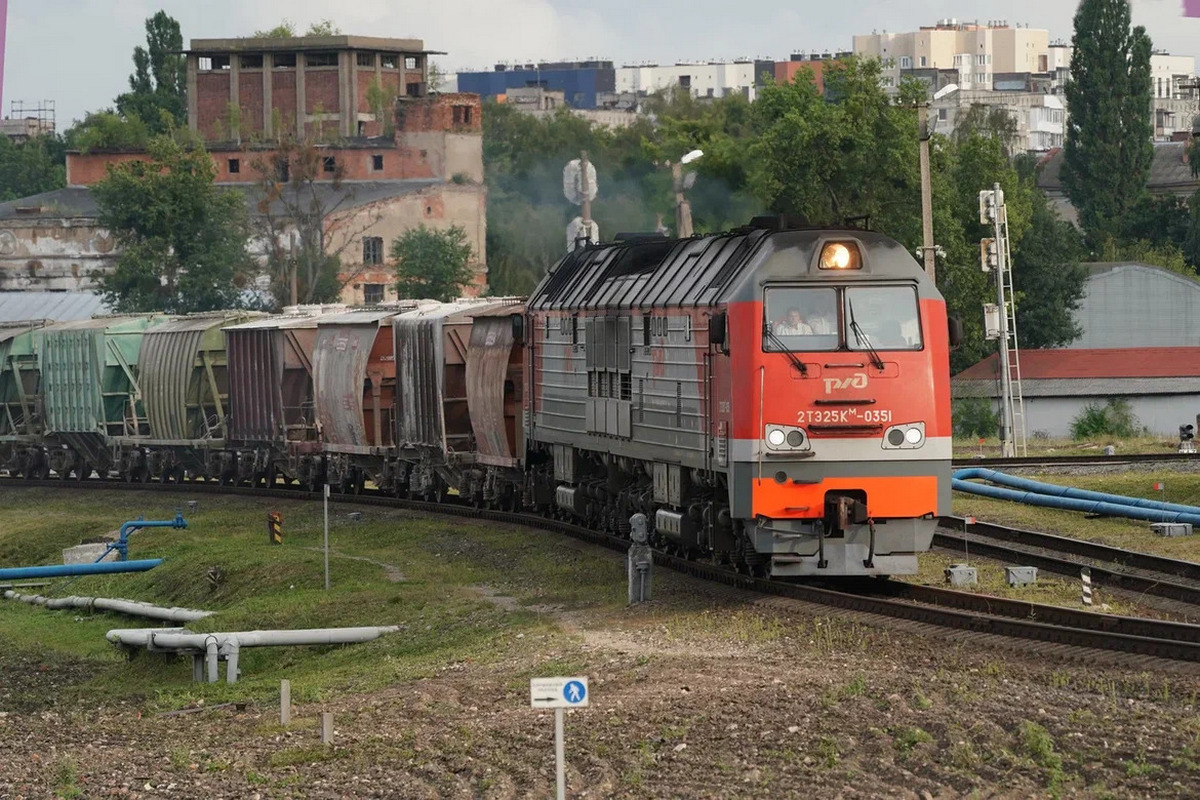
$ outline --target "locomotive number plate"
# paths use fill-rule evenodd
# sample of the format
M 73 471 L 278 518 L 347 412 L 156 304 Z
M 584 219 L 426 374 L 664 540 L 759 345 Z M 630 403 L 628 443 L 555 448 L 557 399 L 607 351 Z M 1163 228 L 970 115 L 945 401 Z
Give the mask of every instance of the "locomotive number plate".
M 802 425 L 807 424 L 841 424 L 864 423 L 890 423 L 893 417 L 891 409 L 870 409 L 848 408 L 846 409 L 832 409 L 802 410 L 798 412 L 798 423 Z

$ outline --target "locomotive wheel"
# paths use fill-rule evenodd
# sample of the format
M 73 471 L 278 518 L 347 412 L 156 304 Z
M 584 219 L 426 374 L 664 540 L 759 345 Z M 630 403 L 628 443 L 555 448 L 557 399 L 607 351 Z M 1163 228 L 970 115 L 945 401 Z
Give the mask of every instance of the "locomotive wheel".
M 75 470 L 75 479 L 78 481 L 84 481 L 90 477 L 92 470 L 86 463 L 80 463 Z

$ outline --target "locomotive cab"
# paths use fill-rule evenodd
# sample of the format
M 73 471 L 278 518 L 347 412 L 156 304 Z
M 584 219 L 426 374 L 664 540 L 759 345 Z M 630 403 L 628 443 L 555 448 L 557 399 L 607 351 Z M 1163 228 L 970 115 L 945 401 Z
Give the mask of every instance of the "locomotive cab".
M 746 452 L 754 462 L 735 466 L 732 516 L 748 520 L 744 529 L 756 552 L 770 555 L 770 573 L 777 576 L 837 574 L 905 574 L 917 571 L 916 554 L 929 549 L 938 514 L 948 512 L 950 450 L 947 335 L 944 305 L 913 260 L 895 242 L 881 248 L 874 234 L 808 236 L 791 243 L 782 242 L 762 261 L 753 301 L 743 307 L 760 333 L 732 369 L 749 380 L 753 396 L 736 411 L 755 435 Z

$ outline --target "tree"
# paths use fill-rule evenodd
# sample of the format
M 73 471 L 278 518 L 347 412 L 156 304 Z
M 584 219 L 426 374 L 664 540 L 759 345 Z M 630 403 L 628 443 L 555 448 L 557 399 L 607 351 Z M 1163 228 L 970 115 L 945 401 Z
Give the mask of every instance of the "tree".
M 1004 107 L 973 103 L 966 112 L 957 120 L 953 137 L 956 142 L 961 143 L 975 133 L 995 138 L 1002 144 L 1005 155 L 1011 158 L 1019 146 L 1018 135 L 1018 122 L 1016 116 Z
M 121 250 L 113 272 L 96 276 L 107 304 L 119 312 L 159 311 L 181 313 L 236 307 L 239 303 L 239 288 L 251 266 L 245 247 L 247 234 L 245 199 L 238 193 L 215 187 L 216 170 L 210 155 L 200 147 L 186 147 L 168 136 L 153 137 L 147 148 L 148 159 L 111 165 L 106 177 L 91 187 L 98 203 L 100 224 L 112 232 Z
M 250 165 L 256 176 L 254 196 L 256 214 L 253 223 L 257 239 L 264 243 L 272 294 L 277 304 L 317 303 L 337 300 L 345 284 L 361 271 L 343 272 L 342 256 L 350 247 L 360 244 L 360 235 L 380 219 L 380 213 L 368 209 L 359 214 L 350 214 L 355 194 L 354 184 L 344 182 L 344 165 L 327 158 L 326 151 L 312 140 L 283 136 L 274 149 L 254 159 Z
M 173 127 L 185 125 L 187 120 L 186 77 L 186 58 L 182 55 L 183 41 L 179 23 L 162 10 L 145 21 L 147 36 L 147 47 L 136 46 L 133 57 L 135 70 L 129 79 L 130 91 L 116 98 L 117 111 L 126 118 L 136 117 L 144 122 L 152 134 L 166 133 Z
M 280 24 L 270 29 L 258 30 L 253 33 L 251 38 L 261 39 L 292 38 L 296 36 L 296 31 L 295 24 L 291 21 L 285 18 Z
M 1022 348 L 1047 348 L 1067 346 L 1082 333 L 1070 312 L 1077 310 L 1083 294 L 1087 273 L 1079 263 L 1086 253 L 1081 235 L 1075 227 L 1059 218 L 1045 196 L 1036 191 L 1031 194 L 1033 202 L 1029 227 L 1013 250 L 1013 283 L 1017 298 L 1016 306 L 1019 343 Z
M 1094 249 L 1107 237 L 1119 235 L 1122 218 L 1144 193 L 1153 155 L 1151 114 L 1150 39 L 1143 27 L 1130 28 L 1130 4 L 1125 0 L 1082 0 L 1076 13 L 1070 78 L 1065 91 L 1069 113 L 1064 148 L 1063 183 Z
M 341 30 L 332 20 L 324 19 L 315 22 L 311 24 L 305 34 L 307 36 L 335 36 L 341 34 Z
M 65 186 L 65 168 L 56 158 L 58 146 L 51 136 L 38 136 L 20 144 L 14 143 L 6 136 L 0 136 L 0 203 L 54 190 Z
M 416 228 L 410 229 L 392 241 L 390 253 L 396 261 L 397 285 L 398 296 L 402 298 L 424 298 L 449 301 L 459 297 L 462 287 L 472 282 L 474 271 L 469 264 L 473 251 L 467 240 L 465 229 L 457 225 L 441 231 L 431 229 L 422 224 Z
M 150 130 L 140 117 L 133 113 L 123 116 L 108 108 L 107 110 L 87 113 L 84 119 L 66 131 L 64 137 L 67 149 L 85 152 L 92 150 L 143 150 L 151 138 Z

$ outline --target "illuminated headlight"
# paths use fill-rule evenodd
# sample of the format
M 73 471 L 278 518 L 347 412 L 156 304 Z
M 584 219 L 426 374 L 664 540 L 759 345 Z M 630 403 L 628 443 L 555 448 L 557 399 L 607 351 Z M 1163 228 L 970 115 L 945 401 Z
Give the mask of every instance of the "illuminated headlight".
M 889 428 L 884 432 L 882 445 L 884 449 L 913 449 L 921 447 L 925 440 L 925 422 L 920 422 L 896 425 Z
M 852 242 L 829 242 L 822 246 L 819 268 L 825 270 L 845 270 L 861 268 L 861 259 L 857 244 Z
M 765 437 L 767 446 L 770 450 L 787 452 L 794 451 L 810 451 L 811 447 L 808 437 L 801 427 L 771 424 L 766 426 Z

